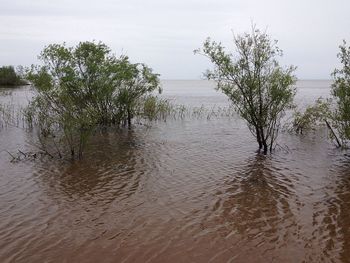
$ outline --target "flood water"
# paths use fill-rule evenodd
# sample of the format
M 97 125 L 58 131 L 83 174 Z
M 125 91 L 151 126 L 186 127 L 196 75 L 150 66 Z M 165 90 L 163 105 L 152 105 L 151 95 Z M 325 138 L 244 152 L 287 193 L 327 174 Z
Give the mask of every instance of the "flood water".
M 256 143 L 242 121 L 234 117 L 216 117 L 161 121 L 149 126 L 137 126 L 132 130 L 127 130 L 94 138 L 82 162 L 71 163 L 48 160 L 11 163 L 11 158 L 4 150 L 15 152 L 19 149 L 24 151 L 31 148 L 31 135 L 20 128 L 8 127 L 0 130 L 0 227 L 0 262 L 350 262 L 350 159 L 345 151 L 338 150 L 327 138 L 327 131 L 323 129 L 311 134 L 300 136 L 281 133 L 279 139 L 279 146 L 273 154 L 265 157 L 256 154 Z M 214 84 L 203 81 L 163 81 L 164 96 L 175 102 L 192 106 L 205 105 L 209 107 L 229 105 L 226 97 L 212 89 Z M 305 105 L 321 96 L 329 96 L 329 81 L 299 81 L 297 100 L 298 105 Z M 29 96 L 26 89 L 21 88 L 6 96 L 14 101 L 22 101 Z

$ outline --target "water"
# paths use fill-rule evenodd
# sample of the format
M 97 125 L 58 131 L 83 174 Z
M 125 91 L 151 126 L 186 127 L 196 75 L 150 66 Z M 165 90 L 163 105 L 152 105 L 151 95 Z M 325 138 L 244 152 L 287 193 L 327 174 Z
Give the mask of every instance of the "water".
M 256 143 L 241 120 L 234 118 L 218 117 L 209 120 L 205 118 L 192 120 L 159 122 L 150 127 L 137 126 L 134 130 L 101 136 L 94 138 L 83 161 L 70 164 L 50 161 L 27 161 L 11 164 L 9 155 L 5 151 L 0 152 L 0 262 L 350 262 L 350 158 L 327 140 L 327 131 L 322 129 L 318 132 L 302 136 L 283 134 L 279 137 L 279 147 L 273 155 L 265 157 L 255 154 Z M 164 96 L 176 102 L 188 105 L 228 106 L 227 98 L 212 89 L 213 84 L 203 81 L 163 81 Z M 0 131 L 0 150 L 13 151 L 30 149 L 31 135 L 18 128 L 9 127 Z M 297 103 L 304 106 L 320 96 L 329 97 L 329 81 L 303 81 L 298 83 Z M 15 103 L 17 96 L 24 98 L 29 91 L 18 89 L 13 94 Z

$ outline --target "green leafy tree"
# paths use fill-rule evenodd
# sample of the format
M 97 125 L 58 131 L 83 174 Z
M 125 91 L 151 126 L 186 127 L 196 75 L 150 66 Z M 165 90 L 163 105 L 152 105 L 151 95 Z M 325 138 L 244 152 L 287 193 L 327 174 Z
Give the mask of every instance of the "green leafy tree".
M 150 68 L 143 64 L 132 64 L 128 63 L 123 65 L 123 70 L 126 77 L 121 82 L 117 90 L 115 96 L 117 109 L 119 114 L 119 119 L 123 120 L 123 124 L 127 123 L 130 127 L 132 118 L 134 117 L 140 104 L 144 102 L 145 95 L 151 93 L 158 88 L 158 92 L 161 93 L 161 89 L 159 83 L 158 75 L 153 73 Z
M 2 66 L 4 67 L 0 67 L 0 85 L 9 86 L 21 85 L 25 84 L 25 81 L 22 80 L 20 74 L 17 73 L 13 66 Z
M 209 37 L 204 43 L 203 48 L 195 51 L 195 53 L 201 53 L 208 57 L 214 66 L 214 70 L 208 70 L 205 74 L 208 80 L 213 80 L 217 82 L 217 89 L 226 94 L 233 103 L 236 111 L 247 123 L 249 129 L 256 138 L 259 146 L 259 151 L 262 150 L 265 155 L 268 150 L 272 151 L 280 126 L 280 120 L 286 109 L 293 107 L 293 99 L 296 91 L 293 85 L 297 79 L 293 74 L 295 67 L 291 66 L 284 69 L 278 64 L 277 57 L 282 56 L 282 52 L 277 46 L 277 41 L 272 41 L 270 37 L 265 33 L 258 30 L 253 27 L 252 32 L 234 36 L 234 42 L 236 50 L 233 52 L 227 52 L 221 43 L 213 42 Z
M 126 56 L 116 57 L 104 43 L 82 42 L 75 47 L 68 47 L 64 44 L 53 44 L 46 47 L 38 58 L 42 61 L 42 66 L 34 66 L 28 71 L 27 76 L 37 91 L 37 95 L 26 111 L 27 119 L 35 120 L 40 128 L 40 133 L 44 142 L 49 137 L 54 139 L 54 145 L 59 145 L 63 142 L 69 147 L 72 158 L 77 154 L 80 159 L 85 146 L 91 134 L 96 127 L 103 127 L 107 125 L 118 125 L 123 122 L 131 125 L 132 113 L 138 98 L 146 96 L 159 86 L 158 75 L 153 73 L 151 69 L 142 64 L 132 64 Z
M 350 139 L 350 48 L 344 39 L 342 46 L 341 44 L 340 48 L 340 52 L 338 53 L 338 57 L 343 67 L 339 69 L 335 69 L 332 75 L 334 79 L 334 82 L 332 86 L 332 94 L 335 99 L 337 104 L 334 116 L 335 125 L 343 142 Z

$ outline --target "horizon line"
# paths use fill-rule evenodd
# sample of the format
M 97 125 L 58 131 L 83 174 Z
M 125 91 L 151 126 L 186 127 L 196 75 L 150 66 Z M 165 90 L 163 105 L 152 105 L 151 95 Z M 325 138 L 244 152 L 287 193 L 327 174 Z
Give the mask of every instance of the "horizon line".
M 214 81 L 216 80 L 199 79 L 192 78 L 194 79 L 186 78 L 160 78 L 160 81 Z M 297 81 L 333 81 L 333 79 L 314 78 L 313 78 L 299 78 L 301 79 L 297 79 Z

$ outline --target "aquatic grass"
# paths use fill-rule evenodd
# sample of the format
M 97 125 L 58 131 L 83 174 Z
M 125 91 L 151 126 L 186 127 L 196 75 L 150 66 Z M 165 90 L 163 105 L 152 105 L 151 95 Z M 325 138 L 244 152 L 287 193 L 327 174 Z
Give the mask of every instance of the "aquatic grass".
M 139 107 L 138 115 L 144 118 L 146 118 L 152 121 L 155 120 L 165 120 L 171 113 L 174 109 L 173 105 L 168 101 L 170 100 L 163 99 L 156 96 L 148 96 L 142 99 L 144 100 L 140 103 L 140 109 Z
M 1 128 L 5 128 L 9 126 L 14 126 L 19 127 L 21 122 L 23 119 L 21 113 L 14 104 L 10 103 L 2 103 L 4 104 L 0 104 L 0 126 Z
M 234 110 L 232 105 L 222 107 L 214 105 L 209 107 L 203 104 L 200 106 L 195 107 L 191 106 L 187 106 L 182 104 L 176 104 L 167 99 L 156 96 L 146 96 L 140 104 L 137 114 L 137 123 L 144 121 L 152 122 L 172 120 L 185 120 L 206 119 L 208 120 L 225 117 L 231 118 L 232 117 L 237 117 L 237 114 Z

